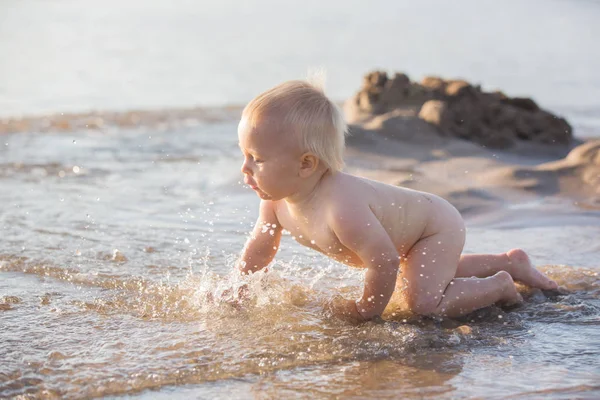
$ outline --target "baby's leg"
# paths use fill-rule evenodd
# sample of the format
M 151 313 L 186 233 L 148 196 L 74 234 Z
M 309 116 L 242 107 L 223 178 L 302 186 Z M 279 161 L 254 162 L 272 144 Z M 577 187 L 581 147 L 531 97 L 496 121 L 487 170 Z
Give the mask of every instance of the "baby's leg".
M 500 301 L 511 304 L 522 300 L 515 287 L 511 276 L 506 272 L 501 271 L 490 277 L 484 278 L 455 278 L 464 242 L 464 235 L 453 231 L 444 231 L 420 240 L 413 247 L 408 253 L 402 269 L 402 276 L 406 281 L 406 299 L 411 310 L 419 314 L 455 317 L 467 314 L 473 311 L 493 304 Z
M 459 317 L 467 314 L 479 309 L 501 302 L 507 305 L 517 304 L 523 301 L 522 297 L 518 292 L 510 275 L 506 271 L 501 271 L 491 277 L 483 278 L 454 278 L 444 293 L 444 297 L 436 310 L 435 315 L 450 317 Z
M 532 264 L 527 254 L 522 249 L 514 249 L 505 253 L 499 254 L 469 254 L 461 256 L 456 273 L 456 277 L 478 277 L 480 278 L 492 276 L 500 271 L 505 271 L 509 273 L 513 279 L 531 287 L 545 289 L 555 289 L 559 286 L 552 280 L 536 269 Z

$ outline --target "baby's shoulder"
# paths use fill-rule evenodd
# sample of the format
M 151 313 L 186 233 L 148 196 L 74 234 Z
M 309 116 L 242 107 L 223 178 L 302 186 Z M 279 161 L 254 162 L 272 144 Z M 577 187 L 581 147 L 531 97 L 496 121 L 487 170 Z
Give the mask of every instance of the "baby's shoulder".
M 329 188 L 330 197 L 338 199 L 343 197 L 349 200 L 355 200 L 357 201 L 366 200 L 376 195 L 379 190 L 378 186 L 387 185 L 361 177 L 344 173 L 339 173 L 331 180 Z
M 343 212 L 352 211 L 356 212 L 363 208 L 368 207 L 374 200 L 373 192 L 368 184 L 359 178 L 348 174 L 341 174 L 330 181 L 325 195 L 323 201 L 323 206 L 332 212 L 336 213 Z
M 328 180 L 328 187 L 333 195 L 340 193 L 349 192 L 349 191 L 353 192 L 363 187 L 367 184 L 365 179 L 357 176 L 341 172 L 339 172 L 332 176 Z

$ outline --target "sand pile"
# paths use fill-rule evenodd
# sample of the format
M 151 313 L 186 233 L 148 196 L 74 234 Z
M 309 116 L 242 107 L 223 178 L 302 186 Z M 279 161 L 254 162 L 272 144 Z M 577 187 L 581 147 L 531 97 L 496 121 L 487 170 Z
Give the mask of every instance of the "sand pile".
M 600 207 L 600 140 L 596 140 L 585 143 L 574 148 L 565 158 L 540 164 L 530 168 L 516 167 L 508 167 L 482 175 L 484 179 L 488 179 L 498 185 L 530 191 L 544 195 L 562 194 L 581 199 L 581 205 L 588 207 Z
M 344 107 L 352 135 L 348 139 L 348 163 L 349 171 L 387 182 L 439 194 L 449 199 L 463 212 L 487 210 L 528 197 L 555 195 L 573 199 L 575 203 L 588 208 L 600 208 L 600 140 L 586 142 L 582 144 L 573 138 L 571 127 L 565 120 L 539 108 L 532 99 L 510 98 L 498 92 L 485 94 L 480 88 L 463 81 L 451 81 L 428 77 L 420 84 L 411 82 L 404 74 L 396 74 L 394 78 L 388 80 L 386 73 L 376 72 L 367 75 L 361 90 L 345 103 Z
M 363 114 L 380 115 L 403 109 L 404 113 L 395 116 L 400 118 L 417 117 L 435 127 L 439 134 L 461 138 L 494 148 L 509 148 L 518 140 L 540 143 L 566 145 L 572 141 L 572 128 L 564 119 L 542 109 L 530 98 L 511 98 L 501 92 L 483 92 L 480 87 L 463 80 L 445 80 L 438 77 L 425 77 L 421 83 L 412 82 L 405 74 L 397 73 L 390 79 L 385 72 L 376 71 L 368 74 L 364 78 L 363 85 L 359 92 L 347 102 L 346 107 L 348 116 L 360 119 Z

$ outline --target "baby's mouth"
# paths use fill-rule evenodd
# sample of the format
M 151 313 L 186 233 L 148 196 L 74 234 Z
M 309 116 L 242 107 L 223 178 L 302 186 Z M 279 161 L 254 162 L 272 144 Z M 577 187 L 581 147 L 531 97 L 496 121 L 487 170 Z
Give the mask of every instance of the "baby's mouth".
M 247 179 L 245 179 L 244 183 L 252 189 L 256 191 L 258 190 L 258 186 L 255 184 L 251 182 Z

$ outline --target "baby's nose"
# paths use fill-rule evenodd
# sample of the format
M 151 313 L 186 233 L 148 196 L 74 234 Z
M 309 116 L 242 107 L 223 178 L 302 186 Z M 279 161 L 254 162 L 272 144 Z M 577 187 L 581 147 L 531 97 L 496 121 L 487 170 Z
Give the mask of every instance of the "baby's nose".
M 241 172 L 246 175 L 250 175 L 251 171 L 249 167 L 248 168 L 248 164 L 245 160 L 241 167 Z

